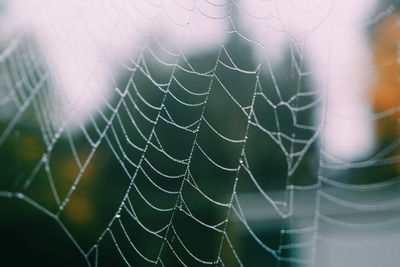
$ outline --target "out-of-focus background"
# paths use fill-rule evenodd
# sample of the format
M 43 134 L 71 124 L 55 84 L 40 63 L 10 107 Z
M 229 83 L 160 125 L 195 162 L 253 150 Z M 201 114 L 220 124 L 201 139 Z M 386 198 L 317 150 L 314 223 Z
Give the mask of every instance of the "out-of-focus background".
M 298 0 L 261 1 L 257 0 L 153 0 L 23 1 L 0 0 L 0 253 L 2 266 L 397 266 L 400 262 L 400 78 L 400 2 L 396 0 Z

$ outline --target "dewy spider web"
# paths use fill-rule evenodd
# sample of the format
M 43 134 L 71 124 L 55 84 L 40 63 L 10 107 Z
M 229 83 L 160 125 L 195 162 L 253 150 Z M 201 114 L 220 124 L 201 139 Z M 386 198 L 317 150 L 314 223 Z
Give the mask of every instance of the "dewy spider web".
M 348 66 L 337 65 L 336 34 L 344 28 L 358 27 L 365 31 L 396 15 L 396 1 L 380 5 L 377 14 L 368 18 L 343 20 L 336 12 L 342 1 L 297 3 L 289 1 L 128 1 L 77 1 L 4 3 L 0 15 L 4 17 L 14 15 L 16 25 L 6 27 L 0 57 L 0 143 L 2 166 L 6 170 L 1 180 L 0 196 L 6 215 L 16 202 L 28 203 L 21 213 L 37 210 L 46 215 L 43 219 L 18 217 L 14 220 L 40 228 L 53 222 L 69 240 L 51 241 L 68 254 L 67 242 L 81 253 L 77 257 L 89 266 L 129 265 L 192 266 L 202 265 L 231 266 L 330 266 L 323 256 L 323 250 L 330 246 L 347 246 L 357 254 L 366 242 L 350 242 L 345 233 L 371 237 L 394 233 L 399 221 L 398 173 L 399 155 L 398 123 L 399 101 L 387 106 L 379 104 L 380 89 L 378 81 L 374 114 L 361 116 L 335 106 L 335 90 L 340 87 L 346 88 L 346 81 L 360 80 L 376 71 L 378 78 L 388 68 L 396 68 L 397 52 L 379 59 L 379 41 L 374 52 L 378 55 L 372 67 L 361 62 L 347 74 Z M 324 133 L 340 135 L 345 129 L 332 129 L 329 123 L 337 117 L 343 117 L 354 123 L 364 121 L 377 124 L 381 131 L 375 155 L 359 161 L 347 160 L 328 149 L 330 139 Z M 342 90 L 344 101 L 355 96 Z M 293 16 L 296 25 L 288 25 L 287 16 Z M 316 48 L 314 44 L 325 45 L 325 50 Z M 395 130 L 386 130 L 389 122 Z M 23 242 L 31 242 L 27 235 Z

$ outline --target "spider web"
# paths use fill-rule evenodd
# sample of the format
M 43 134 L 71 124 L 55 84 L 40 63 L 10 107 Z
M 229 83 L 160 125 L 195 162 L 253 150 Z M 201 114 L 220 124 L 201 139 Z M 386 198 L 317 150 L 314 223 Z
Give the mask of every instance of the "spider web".
M 15 28 L 5 35 L 0 55 L 0 149 L 6 172 L 1 184 L 0 198 L 21 200 L 49 217 L 80 253 L 88 266 L 116 264 L 132 266 L 158 265 L 163 266 L 255 266 L 269 264 L 279 266 L 320 266 L 325 259 L 317 253 L 327 244 L 357 246 L 334 232 L 382 236 L 382 227 L 392 234 L 398 223 L 399 198 L 397 193 L 399 155 L 398 122 L 399 102 L 361 115 L 334 103 L 338 94 L 346 101 L 354 96 L 348 86 L 364 87 L 358 81 L 386 67 L 395 68 L 397 53 L 369 64 L 362 60 L 350 71 L 340 59 L 336 42 L 344 42 L 339 32 L 342 28 L 364 30 L 397 13 L 394 3 L 380 6 L 379 12 L 368 18 L 343 21 L 335 9 L 342 1 L 296 3 L 289 1 L 136 1 L 43 2 L 27 1 L 16 5 Z M 374 123 L 385 130 L 387 120 L 396 129 L 379 139 L 372 155 L 356 161 L 336 154 L 331 149 L 331 135 L 341 135 L 346 129 L 335 129 L 330 122 L 343 117 L 352 123 L 363 122 Z M 348 218 L 352 212 L 364 217 Z M 9 12 L 6 1 L 3 17 Z M 315 51 L 320 59 L 309 55 Z

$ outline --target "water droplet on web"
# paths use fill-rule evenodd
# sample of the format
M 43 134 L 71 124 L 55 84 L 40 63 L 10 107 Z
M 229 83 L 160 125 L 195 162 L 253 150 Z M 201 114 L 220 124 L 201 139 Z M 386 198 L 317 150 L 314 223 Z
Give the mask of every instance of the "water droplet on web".
M 72 186 L 71 189 L 73 191 L 77 190 L 76 189 L 76 186 Z
M 120 214 L 116 214 L 115 217 L 116 218 L 118 219 L 122 216 Z
M 243 164 L 243 159 L 239 159 L 239 163 L 242 164 Z

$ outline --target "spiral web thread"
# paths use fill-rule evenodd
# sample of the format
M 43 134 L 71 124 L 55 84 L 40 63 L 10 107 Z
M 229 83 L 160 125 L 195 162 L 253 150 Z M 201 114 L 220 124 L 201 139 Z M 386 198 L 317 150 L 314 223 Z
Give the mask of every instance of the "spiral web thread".
M 230 1 L 136 1 L 100 1 L 89 11 L 80 3 L 60 3 L 70 19 L 58 21 L 57 14 L 48 18 L 54 34 L 60 34 L 60 41 L 76 27 L 85 27 L 85 12 L 92 12 L 112 38 L 125 40 L 135 51 L 123 61 L 106 67 L 114 89 L 109 93 L 94 90 L 82 83 L 81 94 L 95 95 L 96 107 L 85 122 L 80 121 L 73 127 L 77 109 L 73 107 L 84 104 L 85 95 L 71 103 L 63 90 L 54 89 L 63 86 L 57 68 L 39 52 L 33 38 L 24 32 L 17 34 L 3 46 L 0 56 L 1 93 L 0 106 L 4 113 L 0 137 L 0 144 L 3 148 L 14 135 L 15 128 L 30 114 L 40 130 L 41 141 L 45 148 L 28 175 L 14 179 L 13 187 L 0 191 L 0 197 L 21 199 L 55 220 L 91 266 L 101 265 L 101 254 L 106 252 L 100 250 L 103 242 L 112 242 L 119 257 L 130 267 L 146 263 L 164 266 L 174 262 L 183 266 L 204 265 L 228 266 L 245 265 L 249 256 L 237 240 L 237 227 L 255 247 L 254 258 L 263 253 L 275 259 L 277 265 L 286 264 L 311 265 L 315 263 L 320 243 L 348 244 L 342 240 L 323 235 L 321 224 L 340 229 L 378 229 L 382 226 L 398 224 L 398 216 L 368 223 L 350 222 L 324 214 L 324 209 L 333 204 L 338 209 L 371 212 L 398 209 L 400 198 L 373 201 L 354 200 L 348 195 L 382 192 L 398 183 L 398 177 L 387 177 L 382 181 L 353 184 L 335 179 L 334 175 L 337 171 L 397 165 L 400 161 L 399 156 L 392 153 L 399 148 L 399 138 L 393 140 L 368 159 L 356 162 L 342 160 L 325 150 L 322 135 L 329 110 L 329 88 L 311 89 L 302 82 L 319 71 L 307 69 L 305 48 L 313 30 L 298 40 L 291 38 L 280 18 L 278 1 L 268 1 L 261 17 L 252 13 L 242 2 Z M 90 245 L 83 246 L 62 219 L 63 213 L 78 190 L 85 174 L 96 156 L 105 153 L 114 160 L 127 180 L 119 201 L 104 228 Z M 224 38 L 207 57 L 207 68 L 193 63 L 193 52 L 185 52 L 185 44 L 197 29 L 191 26 L 197 15 L 224 25 Z M 269 243 L 248 220 L 247 203 L 242 204 L 242 184 L 260 200 L 265 210 L 279 220 L 279 241 Z M 272 63 L 273 47 L 268 45 L 268 28 L 287 34 L 290 63 L 284 68 L 290 68 L 291 77 L 286 76 Z M 257 158 L 267 164 L 276 155 L 267 149 L 254 152 L 264 141 L 274 145 L 286 164 L 286 177 L 277 177 L 253 169 Z M 66 143 L 66 151 L 77 170 L 69 184 L 61 183 L 55 171 L 54 150 L 60 142 Z M 29 191 L 39 177 L 45 177 L 51 192 L 51 205 L 37 200 Z M 258 25 L 267 25 L 262 38 L 256 39 L 240 28 L 240 19 L 253 21 Z M 192 231 L 198 228 L 214 237 L 209 253 L 203 253 L 196 242 L 209 242 L 192 238 Z M 314 153 L 317 167 L 303 183 L 298 172 L 309 153 Z M 310 196 L 308 220 L 298 222 L 297 205 L 304 195 Z M 400 105 L 362 119 L 374 122 L 398 115 Z M 246 64 L 231 42 L 237 39 L 252 51 L 243 56 L 255 59 L 253 64 Z M 131 224 L 155 241 L 150 249 L 127 228 Z M 264 179 L 280 179 L 281 193 L 278 197 L 263 183 Z M 219 210 L 215 218 L 196 215 L 196 201 L 201 202 L 205 210 Z M 391 13 L 389 9 L 366 21 L 356 22 L 368 27 Z M 158 220 L 141 219 L 140 214 L 144 209 L 164 217 Z M 229 81 L 233 76 L 248 81 L 244 87 L 234 89 Z M 115 42 L 111 41 L 102 49 L 104 56 L 113 51 Z M 302 120 L 303 114 L 312 114 L 323 113 L 320 119 Z M 221 156 L 213 147 L 214 143 L 230 156 Z M 83 153 L 77 142 L 78 136 L 88 149 Z M 124 20 L 129 20 L 134 30 L 123 28 Z M 115 74 L 118 68 L 127 75 L 124 80 Z M 234 123 L 233 127 L 220 124 L 225 118 Z M 211 181 L 221 177 L 215 187 L 222 187 L 220 195 Z M 284 86 L 284 79 L 292 79 L 294 86 Z M 182 216 L 188 220 L 187 226 L 177 223 Z M 179 11 L 180 17 L 172 17 L 170 9 Z M 289 252 L 296 249 L 311 252 L 303 254 Z M 88 79 L 97 79 L 95 67 Z M 330 15 L 334 7 L 333 1 L 325 17 Z M 209 177 L 210 184 L 202 183 L 205 175 Z M 290 120 L 292 127 L 287 128 L 285 120 Z M 144 182 L 153 189 L 142 189 Z M 282 111 L 291 114 L 282 119 Z M 134 15 L 125 10 L 136 10 Z M 149 30 L 148 24 L 158 30 Z M 88 38 L 92 38 L 88 26 Z M 155 228 L 154 220 L 160 222 Z M 145 38 L 134 38 L 144 34 Z M 186 119 L 180 112 L 188 114 Z

